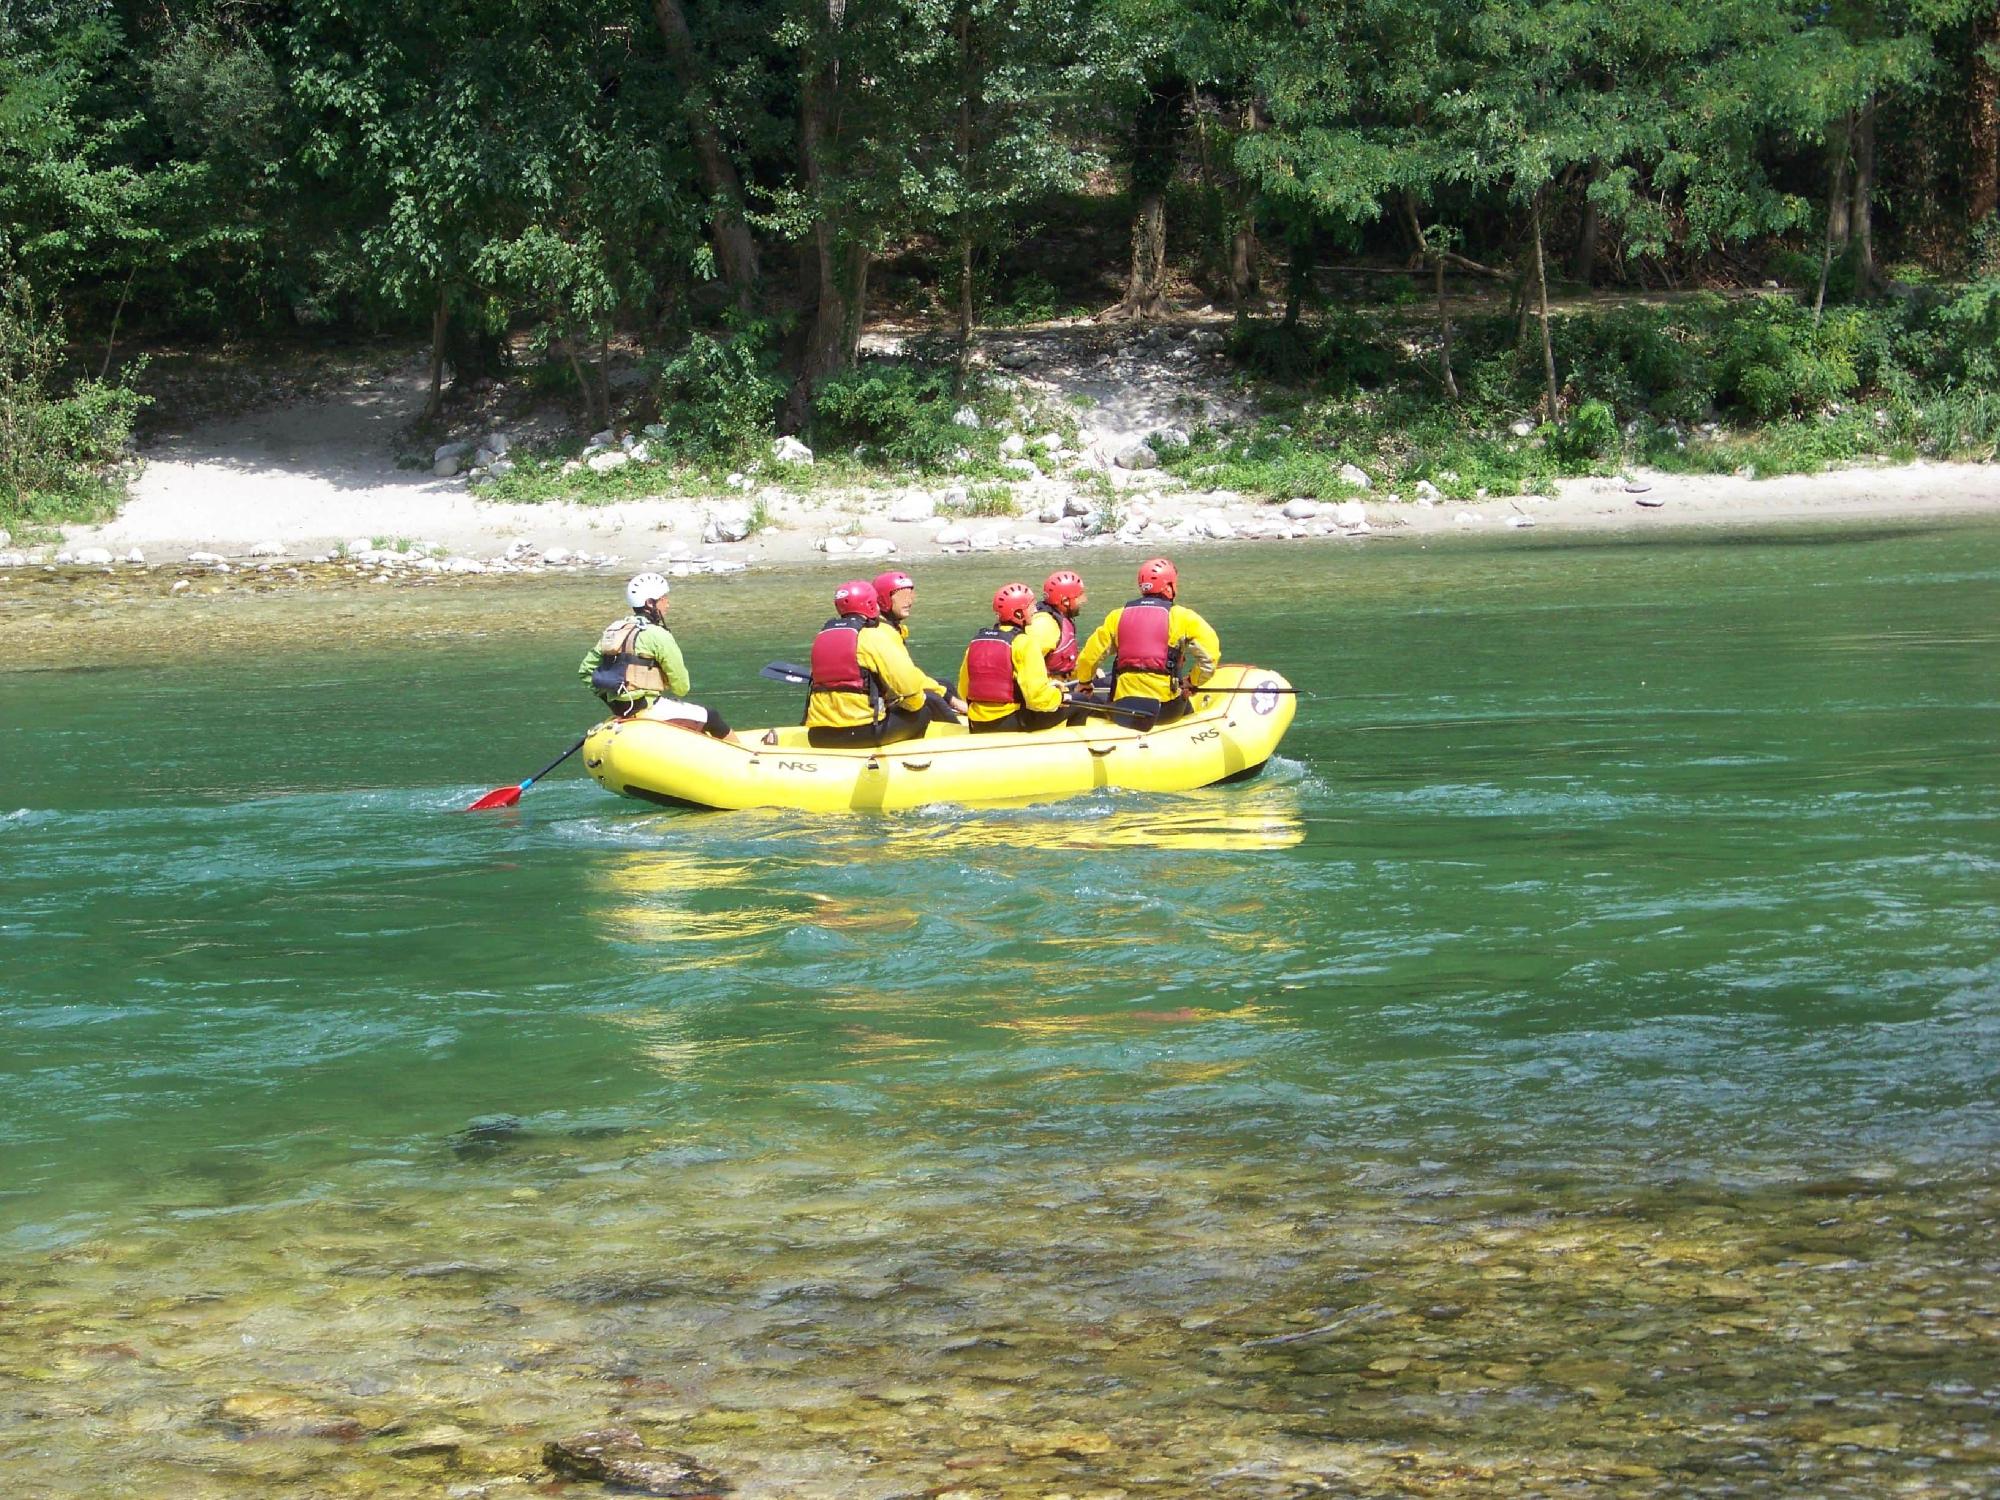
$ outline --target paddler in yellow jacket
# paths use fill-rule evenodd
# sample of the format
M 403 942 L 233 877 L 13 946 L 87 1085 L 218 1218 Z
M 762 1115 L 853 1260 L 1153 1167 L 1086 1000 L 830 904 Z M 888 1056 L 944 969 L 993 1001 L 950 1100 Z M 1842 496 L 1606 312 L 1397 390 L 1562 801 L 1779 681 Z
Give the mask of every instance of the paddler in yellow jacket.
M 836 615 L 818 633 L 811 650 L 811 687 L 806 716 L 809 743 L 818 748 L 884 745 L 922 736 L 932 723 L 953 722 L 966 705 L 948 695 L 948 688 L 923 674 L 911 660 L 899 632 L 882 621 L 880 604 L 874 583 L 858 580 L 841 585 L 834 593 Z
M 1068 722 L 1069 712 L 1061 689 L 1050 680 L 1040 644 L 1028 628 L 1036 607 L 1035 594 L 1025 583 L 1009 583 L 996 592 L 992 603 L 997 623 L 976 633 L 967 648 L 957 680 L 972 732 L 1038 731 Z
M 1147 712 L 1157 711 L 1156 723 L 1169 723 L 1188 712 L 1187 689 L 1211 678 L 1220 660 L 1219 638 L 1213 628 L 1196 612 L 1175 602 L 1177 572 L 1171 561 L 1157 557 L 1142 564 L 1138 571 L 1139 597 L 1110 613 L 1085 643 L 1077 662 L 1078 679 L 1092 681 L 1100 663 L 1110 654 L 1115 678 L 1112 696 L 1117 707 Z
M 648 572 L 633 577 L 626 586 L 626 599 L 633 613 L 607 626 L 580 664 L 579 675 L 619 718 L 646 708 L 656 709 L 655 716 L 687 723 L 718 739 L 730 738 L 730 727 L 716 710 L 685 699 L 692 685 L 682 652 L 663 621 L 671 586 L 662 574 Z

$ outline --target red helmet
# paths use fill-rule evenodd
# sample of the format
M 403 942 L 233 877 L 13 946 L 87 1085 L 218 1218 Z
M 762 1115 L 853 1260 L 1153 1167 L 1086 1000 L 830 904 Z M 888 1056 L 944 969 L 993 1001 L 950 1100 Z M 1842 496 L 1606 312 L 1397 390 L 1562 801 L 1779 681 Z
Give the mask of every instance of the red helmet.
M 899 571 L 889 571 L 878 575 L 873 581 L 873 586 L 882 610 L 887 610 L 894 592 L 904 589 L 914 589 L 915 581 L 909 574 Z
M 1024 583 L 1014 582 L 1001 587 L 993 597 L 993 608 L 999 622 L 1024 627 L 1033 613 L 1036 601 L 1033 591 Z
M 1159 595 L 1171 601 L 1175 596 L 1177 585 L 1177 572 L 1173 563 L 1166 558 L 1154 558 L 1143 563 L 1138 570 L 1138 586 L 1142 594 Z
M 876 586 L 868 581 L 854 580 L 842 584 L 835 590 L 834 601 L 836 612 L 842 615 L 858 615 L 872 619 L 879 618 L 880 608 Z
M 1079 575 L 1073 571 L 1063 570 L 1051 574 L 1044 583 L 1043 597 L 1048 603 L 1060 609 L 1073 609 L 1081 604 L 1085 596 L 1084 584 Z

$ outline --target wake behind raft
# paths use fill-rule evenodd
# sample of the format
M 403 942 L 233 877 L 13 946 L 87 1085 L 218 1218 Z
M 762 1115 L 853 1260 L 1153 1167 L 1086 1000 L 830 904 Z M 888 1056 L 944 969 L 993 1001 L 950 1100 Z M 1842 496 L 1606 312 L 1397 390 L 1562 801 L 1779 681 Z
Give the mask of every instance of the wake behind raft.
M 737 731 L 740 743 L 718 740 L 646 712 L 597 724 L 584 740 L 584 765 L 607 790 L 662 805 L 719 810 L 774 808 L 815 812 L 907 810 L 939 804 L 983 805 L 1048 801 L 1114 788 L 1153 792 L 1180 792 L 1251 778 L 1264 768 L 1293 720 L 1296 701 L 1289 683 L 1275 671 L 1226 663 L 1191 698 L 1190 712 L 1167 726 L 1139 728 L 1105 720 L 1037 732 L 972 735 L 961 725 L 934 726 L 925 737 L 879 748 L 814 749 L 802 727 Z

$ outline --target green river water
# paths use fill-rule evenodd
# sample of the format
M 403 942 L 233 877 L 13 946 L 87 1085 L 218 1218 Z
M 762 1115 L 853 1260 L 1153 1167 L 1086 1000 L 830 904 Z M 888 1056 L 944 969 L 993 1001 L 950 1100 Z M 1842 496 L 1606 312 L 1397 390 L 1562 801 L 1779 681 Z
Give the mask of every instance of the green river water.
M 257 591 L 22 575 L 0 586 L 0 1491 L 10 1496 L 493 1496 L 604 1492 L 543 1467 L 546 1441 L 613 1426 L 706 1466 L 681 1492 L 825 1497 L 1992 1495 L 2000 1486 L 2000 529 L 1973 527 L 1203 552 L 1182 558 L 1184 596 L 1220 627 L 1228 657 L 1277 667 L 1312 693 L 1263 779 L 1205 793 L 887 818 L 677 814 L 611 798 L 569 766 L 509 814 L 453 810 L 552 757 L 591 717 L 573 666 L 617 601 L 616 580 L 568 578 Z M 674 596 L 698 691 L 744 725 L 793 719 L 797 693 L 754 677 L 762 661 L 801 656 L 833 578 L 824 571 L 686 581 Z M 921 567 L 916 655 L 942 671 L 1009 560 Z M 1133 558 L 1083 553 L 1096 607 L 1121 601 Z

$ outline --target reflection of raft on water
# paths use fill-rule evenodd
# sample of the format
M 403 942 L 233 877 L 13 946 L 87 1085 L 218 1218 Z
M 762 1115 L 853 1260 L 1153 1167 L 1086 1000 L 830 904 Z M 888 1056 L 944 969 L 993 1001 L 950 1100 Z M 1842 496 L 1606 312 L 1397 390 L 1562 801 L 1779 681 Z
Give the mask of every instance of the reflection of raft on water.
M 586 740 L 583 757 L 590 774 L 611 791 L 667 805 L 720 809 L 775 807 L 808 811 L 901 810 L 930 805 L 1044 801 L 1106 789 L 1178 792 L 1254 776 L 1267 763 L 1293 718 L 1295 702 L 1283 676 L 1260 668 L 1225 664 L 1193 698 L 1190 713 L 1169 726 L 1143 730 L 1106 720 L 1030 734 L 1006 733 L 974 736 L 958 726 L 936 728 L 924 738 L 877 749 L 812 749 L 802 728 L 777 728 L 773 745 L 762 730 L 739 731 L 740 744 L 721 741 L 645 715 L 598 724 Z

